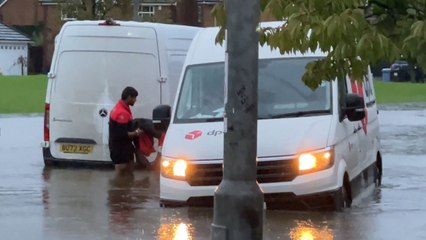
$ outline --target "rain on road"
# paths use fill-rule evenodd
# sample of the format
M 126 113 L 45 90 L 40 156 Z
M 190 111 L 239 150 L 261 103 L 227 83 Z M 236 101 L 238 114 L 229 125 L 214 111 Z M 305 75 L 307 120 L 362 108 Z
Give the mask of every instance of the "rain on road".
M 210 239 L 210 226 L 213 216 L 213 208 L 159 208 L 159 180 L 158 173 L 145 171 L 137 171 L 133 179 L 115 180 L 113 170 L 77 169 L 44 168 L 40 147 L 43 119 L 39 116 L 20 116 L 2 115 L 0 119 L 0 238 L 5 240 L 16 239 L 157 239 L 165 240 L 202 239 Z M 353 207 L 340 213 L 326 212 L 265 211 L 264 226 L 264 239 L 426 239 L 426 149 L 426 104 L 381 107 L 380 115 L 384 174 L 381 188 L 368 188 L 361 198 L 355 200 Z

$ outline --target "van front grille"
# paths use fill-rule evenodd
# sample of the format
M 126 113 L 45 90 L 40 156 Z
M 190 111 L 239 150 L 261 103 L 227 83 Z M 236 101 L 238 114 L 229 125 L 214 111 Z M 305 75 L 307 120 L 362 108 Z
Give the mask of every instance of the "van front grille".
M 261 161 L 258 161 L 257 166 L 257 179 L 258 183 L 266 183 L 283 182 L 292 181 L 297 175 L 297 161 L 293 159 L 287 160 Z M 192 186 L 204 186 L 219 185 L 222 179 L 222 163 L 210 164 L 198 164 L 190 163 L 186 171 L 188 183 Z

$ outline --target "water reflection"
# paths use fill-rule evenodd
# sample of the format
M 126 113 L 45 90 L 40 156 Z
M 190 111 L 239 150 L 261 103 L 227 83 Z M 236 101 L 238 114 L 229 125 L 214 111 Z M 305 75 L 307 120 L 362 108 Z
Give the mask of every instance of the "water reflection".
M 44 186 L 42 190 L 42 200 L 43 206 L 46 212 L 47 210 L 48 212 L 49 204 L 49 194 L 47 186 L 49 184 L 50 180 L 50 168 L 44 168 L 42 174 L 42 178 L 44 182 Z
M 161 224 L 160 228 L 158 230 L 158 240 L 193 240 L 193 232 L 194 230 L 191 224 L 179 223 L 177 224 Z
M 318 239 L 325 240 L 333 240 L 334 238 L 334 234 L 332 229 L 328 228 L 328 226 L 317 227 L 309 221 L 310 222 L 304 221 L 300 221 L 302 222 L 297 222 L 297 226 L 290 229 L 289 236 L 291 240 L 320 240 Z
M 126 236 L 136 236 L 141 235 L 141 229 L 146 230 L 143 234 L 151 235 L 151 228 L 158 226 L 159 218 L 154 210 L 148 214 L 146 210 L 159 208 L 158 199 L 158 174 L 142 171 L 138 172 L 133 176 L 126 176 L 116 177 L 113 171 L 85 169 L 44 168 L 41 174 L 44 183 L 41 200 L 43 207 L 45 231 L 45 235 L 53 235 L 59 233 L 64 235 L 68 234 L 80 236 L 89 234 L 111 236 L 115 239 Z
M 136 177 L 133 175 L 129 175 L 125 176 L 116 176 L 110 180 L 107 197 L 107 203 L 109 210 L 109 222 L 111 230 L 116 234 L 125 235 L 133 231 L 138 228 L 140 221 L 137 211 L 139 210 L 146 209 L 153 197 L 150 188 L 156 184 L 153 184 L 151 175 L 140 175 Z
M 213 209 L 191 208 L 160 208 L 158 200 L 159 196 L 159 174 L 136 171 L 134 180 L 128 191 L 133 192 L 132 199 L 117 197 L 111 188 L 115 188 L 119 193 L 121 189 L 109 181 L 114 178 L 114 171 L 106 171 L 75 169 L 43 169 L 43 161 L 38 143 L 42 138 L 39 126 L 43 125 L 43 117 L 20 119 L 16 118 L 0 119 L 0 127 L 4 130 L 0 139 L 0 159 L 3 165 L 0 170 L 1 188 L 9 192 L 0 192 L 0 239 L 69 240 L 104 239 L 108 240 L 135 239 L 198 239 L 210 239 L 210 227 L 213 217 Z M 287 239 L 426 239 L 425 217 L 426 211 L 424 203 L 426 183 L 423 176 L 426 169 L 424 147 L 416 150 L 411 148 L 424 140 L 425 131 L 415 126 L 424 126 L 426 111 L 422 110 L 413 112 L 381 111 L 380 115 L 383 151 L 385 160 L 383 186 L 373 191 L 373 201 L 364 201 L 341 213 L 331 213 L 266 211 L 264 222 L 264 240 Z M 412 142 L 412 138 L 401 138 L 400 134 L 405 134 L 410 131 L 419 131 L 417 142 Z M 118 215 L 120 207 L 129 211 L 122 216 Z M 20 132 L 26 132 L 28 137 L 18 138 Z M 113 233 L 111 227 L 112 223 L 117 229 L 117 234 Z M 149 177 L 149 188 L 139 187 L 148 185 L 145 176 Z M 146 202 L 139 204 L 137 197 Z
M 134 181 L 134 175 L 129 175 L 127 176 L 118 176 L 110 181 L 107 201 L 110 212 L 109 217 L 109 222 L 111 230 L 115 233 L 120 234 L 127 234 L 130 230 L 134 228 L 134 210 L 137 203 L 132 195 L 131 189 Z

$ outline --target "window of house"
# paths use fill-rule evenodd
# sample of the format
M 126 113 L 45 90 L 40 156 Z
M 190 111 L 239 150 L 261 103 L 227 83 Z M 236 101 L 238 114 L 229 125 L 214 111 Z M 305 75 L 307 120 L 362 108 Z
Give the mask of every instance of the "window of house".
M 69 7 L 65 6 L 65 7 L 61 9 L 61 20 L 64 21 L 68 21 L 77 20 L 78 13 L 78 9 L 76 8 Z
M 149 5 L 143 5 L 143 4 L 139 6 L 139 10 L 138 15 L 142 17 L 142 19 L 146 18 L 150 18 L 154 17 L 155 11 L 155 6 Z
M 203 9 L 202 5 L 199 5 L 198 8 L 198 14 L 197 19 L 198 17 L 198 23 L 200 23 L 200 25 L 203 21 Z

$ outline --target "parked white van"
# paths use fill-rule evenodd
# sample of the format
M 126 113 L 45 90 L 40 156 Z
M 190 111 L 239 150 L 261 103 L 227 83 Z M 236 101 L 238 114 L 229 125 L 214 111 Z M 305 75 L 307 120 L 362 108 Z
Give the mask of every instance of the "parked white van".
M 194 27 L 157 23 L 116 21 L 106 21 L 72 21 L 65 24 L 56 38 L 55 49 L 48 78 L 48 84 L 46 96 L 44 129 L 43 154 L 45 164 L 58 162 L 103 163 L 112 164 L 109 154 L 108 141 L 108 130 L 109 112 L 120 98 L 122 90 L 127 86 L 134 86 L 139 92 L 138 101 L 132 109 L 134 118 L 152 118 L 152 109 L 159 104 L 171 104 L 175 97 L 182 68 L 188 49 L 193 38 L 200 28 Z
M 259 61 L 257 179 L 265 195 L 265 201 L 268 208 L 315 209 L 320 208 L 340 210 L 351 205 L 352 199 L 364 188 L 380 182 L 382 171 L 382 160 L 380 150 L 378 114 L 371 73 L 362 81 L 353 81 L 346 79 L 331 82 L 325 81 L 314 92 L 300 80 L 307 64 L 326 55 L 320 52 L 301 54 L 282 55 L 266 45 L 259 48 Z M 163 147 L 160 182 L 160 199 L 163 206 L 204 203 L 212 199 L 215 190 L 222 178 L 224 115 L 224 76 L 225 47 L 214 43 L 218 28 L 208 28 L 200 31 L 193 41 L 187 56 L 178 92 Z M 154 121 L 168 114 L 167 111 L 154 112 Z M 280 23 L 263 23 L 267 25 L 276 26 Z

